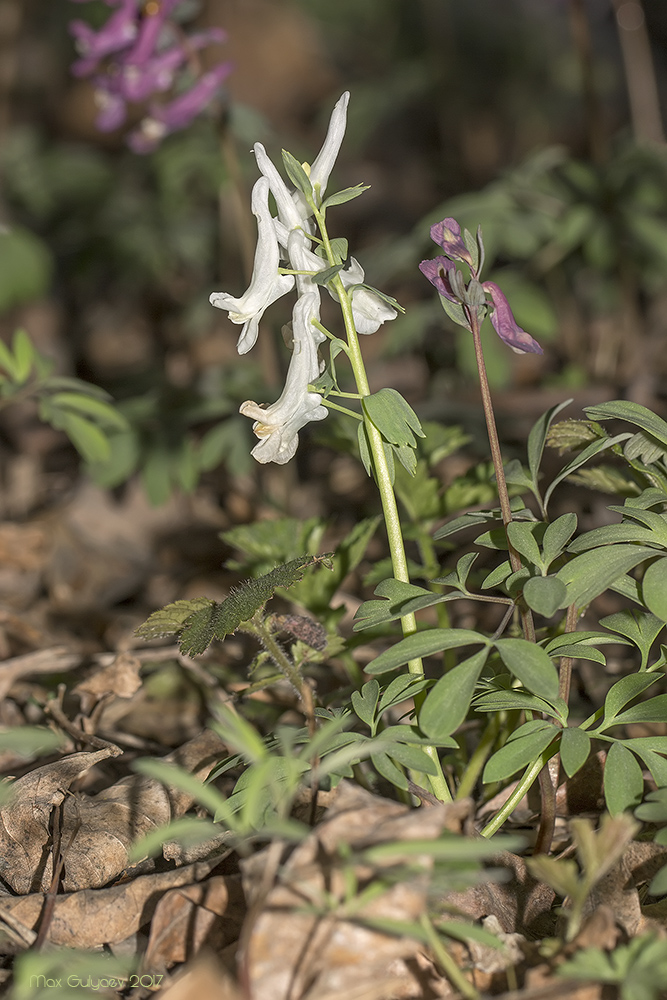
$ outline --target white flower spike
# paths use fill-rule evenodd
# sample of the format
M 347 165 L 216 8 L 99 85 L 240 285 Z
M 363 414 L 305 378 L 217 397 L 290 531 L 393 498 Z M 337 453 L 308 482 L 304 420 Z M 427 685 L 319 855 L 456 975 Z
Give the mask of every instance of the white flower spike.
M 267 307 L 294 287 L 294 276 L 279 274 L 280 252 L 275 228 L 268 204 L 270 182 L 263 176 L 254 185 L 252 193 L 252 210 L 258 221 L 258 238 L 251 281 L 247 291 L 238 299 L 225 292 L 212 293 L 210 299 L 211 305 L 228 311 L 230 320 L 235 324 L 244 324 L 237 345 L 238 354 L 245 354 L 255 345 L 258 335 L 259 323 Z
M 292 356 L 283 393 L 276 402 L 265 408 L 252 401 L 245 401 L 239 409 L 242 414 L 255 420 L 253 431 L 261 441 L 252 450 L 253 457 L 262 464 L 270 462 L 285 464 L 294 456 L 298 445 L 298 431 L 308 422 L 325 418 L 328 412 L 319 394 L 308 391 L 308 385 L 317 378 L 320 372 L 320 364 L 318 358 L 318 344 L 325 338 L 311 323 L 319 318 L 319 294 L 314 287 L 300 296 L 294 307 L 292 325 L 294 342 Z

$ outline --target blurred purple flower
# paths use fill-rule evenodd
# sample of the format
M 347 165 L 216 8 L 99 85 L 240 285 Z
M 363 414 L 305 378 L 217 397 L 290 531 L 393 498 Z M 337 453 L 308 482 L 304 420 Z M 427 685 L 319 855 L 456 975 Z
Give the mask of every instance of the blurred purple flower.
M 137 0 L 120 0 L 120 9 L 110 16 L 103 28 L 97 32 L 84 22 L 77 20 L 70 23 L 69 28 L 76 41 L 76 46 L 82 57 L 72 65 L 72 72 L 77 76 L 86 76 L 93 72 L 102 58 L 122 50 L 133 43 L 139 31 L 137 20 L 138 15 Z
M 128 143 L 134 152 L 145 153 L 152 151 L 167 134 L 186 128 L 212 100 L 220 85 L 230 72 L 230 64 L 223 63 L 203 75 L 189 90 L 175 98 L 170 103 L 152 105 L 149 115 L 143 119 L 138 128 L 129 134 Z
M 143 102 L 175 88 L 178 92 L 164 104 L 152 102 L 149 113 L 126 139 L 134 152 L 150 152 L 167 134 L 187 127 L 214 98 L 221 84 L 231 71 L 231 64 L 223 63 L 196 77 L 189 89 L 184 91 L 181 70 L 192 71 L 195 53 L 212 43 L 225 41 L 226 35 L 222 29 L 212 28 L 188 36 L 169 19 L 181 0 L 105 0 L 107 5 L 119 8 L 98 32 L 82 21 L 71 22 L 70 29 L 83 56 L 73 64 L 72 71 L 79 76 L 94 76 L 95 96 L 99 109 L 96 124 L 101 131 L 112 131 L 123 125 L 127 116 L 127 104 Z M 88 0 L 72 0 L 80 3 Z
M 488 280 L 482 284 L 483 289 L 490 295 L 493 304 L 490 318 L 493 326 L 500 338 L 516 353 L 533 353 L 542 354 L 543 350 L 533 338 L 517 324 L 506 297 L 497 284 Z
M 473 259 L 462 238 L 460 226 L 454 218 L 447 218 L 442 221 L 433 225 L 430 230 L 431 239 L 442 248 L 449 259 L 463 261 L 474 269 Z

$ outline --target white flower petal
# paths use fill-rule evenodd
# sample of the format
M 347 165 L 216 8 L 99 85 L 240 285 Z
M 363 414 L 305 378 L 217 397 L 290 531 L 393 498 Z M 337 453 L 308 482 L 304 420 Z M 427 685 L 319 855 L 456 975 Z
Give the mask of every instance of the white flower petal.
M 304 225 L 304 218 L 294 202 L 290 192 L 274 164 L 268 156 L 262 143 L 256 142 L 253 148 L 260 171 L 268 181 L 278 209 L 279 220 L 288 231 Z
M 264 464 L 270 462 L 284 464 L 292 458 L 298 445 L 298 432 L 307 422 L 324 419 L 328 411 L 322 404 L 322 396 L 308 391 L 308 386 L 319 374 L 320 366 L 316 347 L 324 336 L 312 326 L 312 319 L 319 319 L 319 295 L 316 288 L 299 296 L 293 312 L 293 325 L 294 347 L 284 390 L 276 402 L 265 408 L 252 401 L 245 401 L 240 408 L 241 413 L 255 420 L 253 430 L 260 440 L 251 453 L 256 460 Z
M 257 339 L 259 323 L 267 307 L 294 287 L 294 276 L 278 274 L 280 254 L 276 232 L 268 205 L 269 183 L 263 176 L 255 183 L 252 193 L 252 210 L 258 220 L 258 240 L 255 254 L 253 273 L 249 287 L 241 297 L 234 297 L 225 292 L 212 293 L 210 299 L 211 305 L 228 311 L 230 320 L 235 324 L 244 324 L 237 345 L 238 354 L 245 354 L 253 347 Z
M 325 193 L 329 177 L 339 153 L 345 133 L 347 121 L 347 109 L 350 97 L 349 92 L 345 92 L 336 104 L 332 113 L 326 138 L 319 153 L 311 165 L 310 180 L 314 187 L 319 183 L 321 196 Z

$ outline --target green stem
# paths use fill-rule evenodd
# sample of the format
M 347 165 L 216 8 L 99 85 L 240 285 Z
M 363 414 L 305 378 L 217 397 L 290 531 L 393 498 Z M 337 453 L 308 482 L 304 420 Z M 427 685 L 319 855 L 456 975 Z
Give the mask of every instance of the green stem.
M 398 581 L 410 583 L 410 579 L 399 514 L 390 471 L 381 434 L 371 421 L 364 417 L 364 423 L 372 456 L 388 539 L 394 576 Z M 371 394 L 353 314 L 351 300 L 338 273 L 330 283 L 339 300 L 346 332 L 350 361 L 358 393 L 362 398 Z M 438 768 L 438 775 L 430 775 L 429 780 L 434 794 L 443 802 L 452 802 L 452 797 L 442 770 L 436 746 L 424 746 L 424 750 Z M 333 264 L 334 258 L 323 215 L 318 210 L 316 217 L 328 259 Z M 401 626 L 404 638 L 417 632 L 417 623 L 414 613 L 401 617 Z M 407 664 L 410 673 L 424 676 L 424 670 L 421 658 L 415 658 Z M 417 713 L 424 694 L 419 698 L 415 698 Z
M 430 919 L 425 913 L 420 918 L 420 923 L 437 962 L 456 991 L 467 1000 L 480 1000 L 480 995 L 475 987 L 467 980 L 441 940 Z
M 289 681 L 301 699 L 305 701 L 304 692 L 304 682 L 296 666 L 287 655 L 266 625 L 259 611 L 252 621 L 244 624 L 243 630 L 255 636 L 261 643 L 275 664 Z
M 354 418 L 359 421 L 363 421 L 363 417 L 357 413 L 347 408 L 333 402 L 327 397 L 322 399 L 322 404 L 329 408 L 343 413 Z
M 472 794 L 477 780 L 482 771 L 498 733 L 500 725 L 500 713 L 495 713 L 490 719 L 473 753 L 460 781 L 456 796 L 457 801 Z
M 535 781 L 543 767 L 553 754 L 548 748 L 527 768 L 515 789 L 496 816 L 487 825 L 481 832 L 482 836 L 488 838 L 494 835 L 513 811 Z

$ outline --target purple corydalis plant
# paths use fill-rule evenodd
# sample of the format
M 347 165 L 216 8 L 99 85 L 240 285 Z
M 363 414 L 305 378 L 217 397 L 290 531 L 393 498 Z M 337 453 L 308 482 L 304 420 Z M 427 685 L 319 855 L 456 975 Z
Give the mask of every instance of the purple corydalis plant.
M 99 111 L 95 124 L 102 132 L 120 128 L 127 119 L 128 104 L 143 102 L 174 89 L 172 99 L 164 102 L 151 101 L 148 113 L 126 139 L 134 152 L 145 153 L 155 148 L 166 135 L 185 128 L 211 103 L 231 69 L 231 63 L 222 63 L 200 75 L 196 53 L 211 43 L 225 41 L 226 35 L 222 29 L 212 28 L 187 36 L 171 17 L 182 0 L 105 0 L 106 4 L 118 8 L 97 32 L 83 21 L 73 21 L 69 27 L 82 57 L 72 64 L 72 72 L 79 77 L 92 77 Z M 72 0 L 80 3 L 88 0 Z
M 495 282 L 479 280 L 484 260 L 484 251 L 480 229 L 474 239 L 466 229 L 461 236 L 461 226 L 452 218 L 447 218 L 431 227 L 431 237 L 444 251 L 444 255 L 420 263 L 419 268 L 424 275 L 439 292 L 446 312 L 455 322 L 471 330 L 470 311 L 475 310 L 480 321 L 489 311 L 492 325 L 499 337 L 516 353 L 544 353 L 539 344 L 517 324 L 505 295 Z M 466 282 L 464 275 L 456 266 L 457 262 L 465 263 L 470 271 L 470 279 Z

